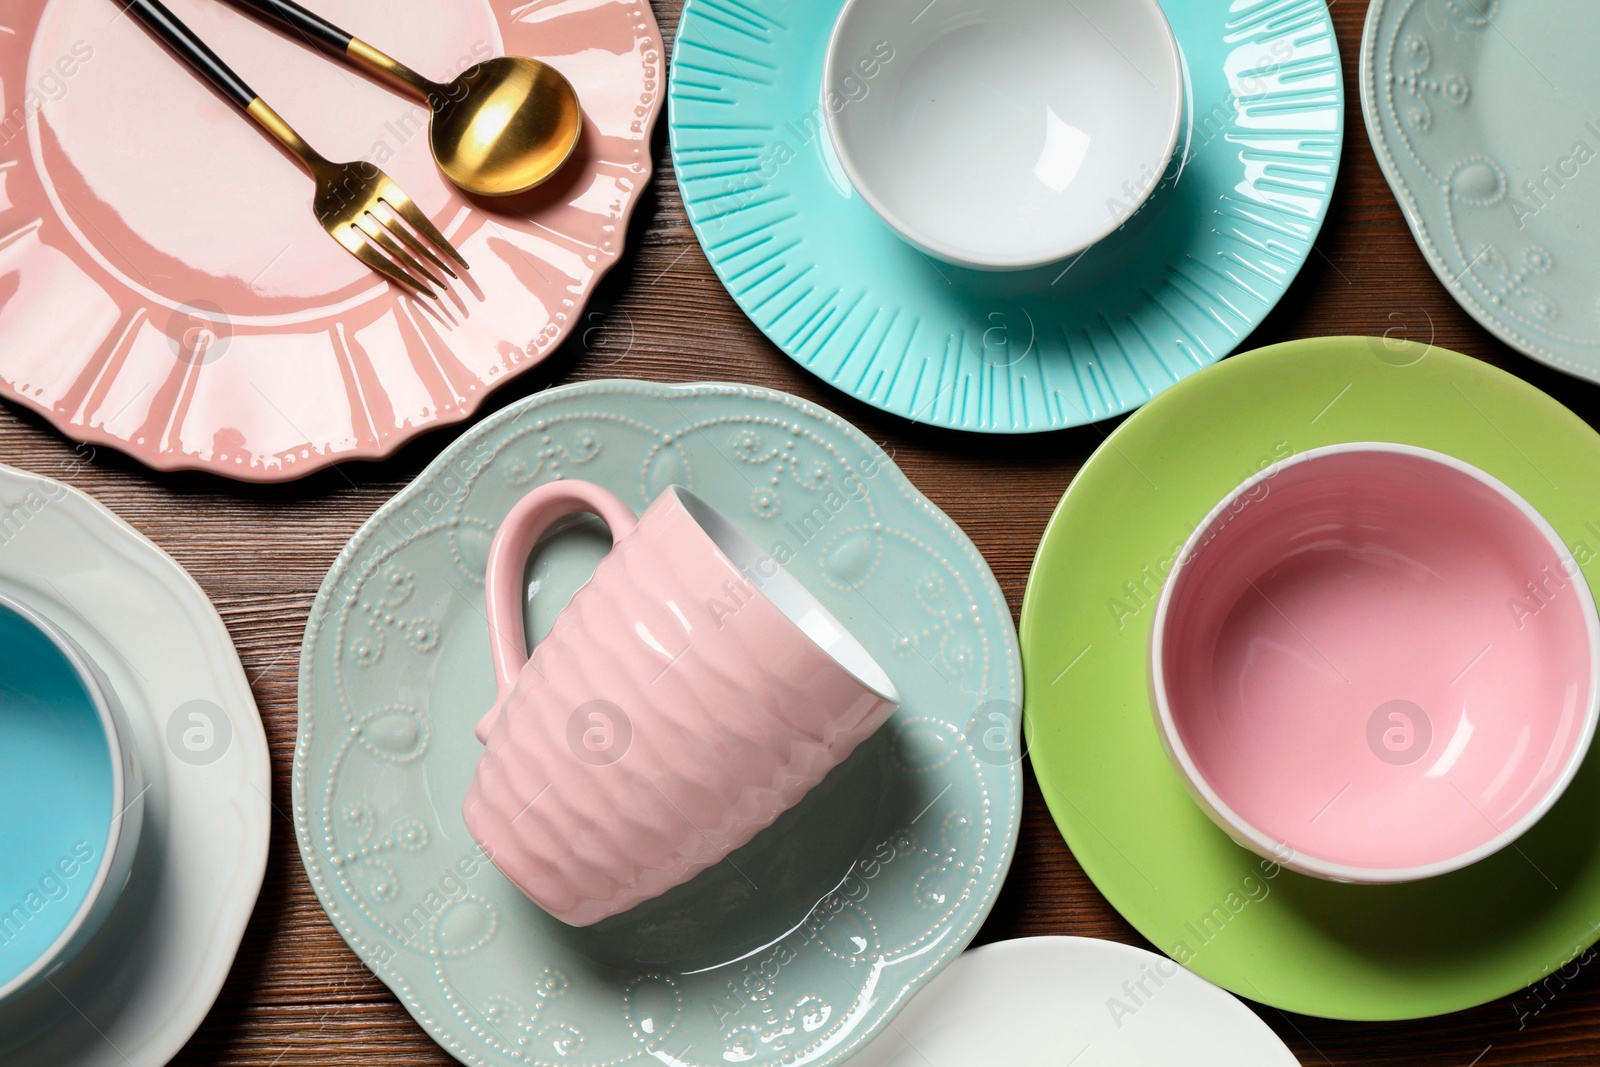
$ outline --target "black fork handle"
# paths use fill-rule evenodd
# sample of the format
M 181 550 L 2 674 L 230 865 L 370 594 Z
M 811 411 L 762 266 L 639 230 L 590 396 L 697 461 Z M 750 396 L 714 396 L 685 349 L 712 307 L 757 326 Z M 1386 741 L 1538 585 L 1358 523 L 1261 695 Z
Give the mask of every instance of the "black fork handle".
M 174 15 L 158 0 L 117 0 L 129 14 L 136 18 L 186 62 L 247 112 L 256 98 L 255 92 L 185 24 Z
M 291 0 L 226 0 L 234 6 L 254 11 L 269 18 L 306 37 L 314 43 L 336 53 L 344 53 L 354 39 L 352 35 Z

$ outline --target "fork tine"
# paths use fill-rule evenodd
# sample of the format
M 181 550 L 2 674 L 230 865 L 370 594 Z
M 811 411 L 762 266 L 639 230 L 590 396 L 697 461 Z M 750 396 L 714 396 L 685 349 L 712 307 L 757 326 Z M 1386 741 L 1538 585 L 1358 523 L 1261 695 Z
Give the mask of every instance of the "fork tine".
M 470 269 L 469 264 L 454 247 L 404 192 L 395 187 L 384 191 L 382 200 L 423 235 L 464 269 Z
M 403 269 L 414 276 L 425 278 L 430 285 L 442 290 L 448 288 L 448 284 L 407 252 L 394 238 L 390 231 L 377 216 L 369 211 L 358 218 L 355 224 L 394 261 Z
M 385 276 L 405 291 L 417 295 L 425 295 L 436 300 L 440 299 L 432 288 L 421 283 L 391 261 L 354 226 L 341 227 L 341 233 L 336 235 L 340 243 L 353 255 L 370 268 Z
M 452 279 L 458 278 L 456 272 L 430 249 L 414 236 L 409 227 L 392 211 L 387 203 L 381 200 L 372 206 L 382 211 L 375 210 L 371 212 L 374 218 L 391 233 L 399 238 L 416 253 L 431 262 Z

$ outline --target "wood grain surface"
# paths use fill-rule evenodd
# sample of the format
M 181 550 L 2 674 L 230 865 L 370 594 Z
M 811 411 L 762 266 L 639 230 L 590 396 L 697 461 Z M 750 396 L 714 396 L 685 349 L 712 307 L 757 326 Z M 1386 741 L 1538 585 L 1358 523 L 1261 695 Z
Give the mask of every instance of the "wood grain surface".
M 194 575 L 226 619 L 253 687 L 272 747 L 274 778 L 271 858 L 264 888 L 230 978 L 206 1022 L 175 1063 L 291 1067 L 452 1064 L 346 946 L 315 899 L 298 856 L 290 819 L 290 765 L 295 736 L 298 651 L 308 610 L 326 570 L 357 527 L 422 469 L 458 432 L 447 429 L 424 437 L 383 463 L 348 465 L 284 487 L 247 487 L 204 475 L 159 475 L 103 448 L 88 458 L 39 418 L 0 405 L 0 462 L 62 479 L 90 493 L 163 547 Z M 882 443 L 919 487 L 965 529 L 989 560 L 1014 611 L 1019 608 L 1035 548 L 1058 499 L 1111 424 L 1030 438 L 991 438 L 931 430 L 884 415 L 820 384 L 777 351 L 739 311 L 710 270 L 687 223 L 670 167 L 663 119 L 655 145 L 659 170 L 631 231 L 632 255 L 603 283 L 581 337 L 493 396 L 483 415 L 552 385 L 603 376 L 664 381 L 737 380 L 788 390 L 837 412 Z M 1278 309 L 1243 348 L 1320 335 L 1386 333 L 1429 341 L 1486 359 L 1543 388 L 1597 424 L 1600 390 L 1525 360 L 1496 341 L 1455 305 L 1423 261 L 1379 169 L 1362 122 L 1356 62 L 1365 7 L 1361 0 L 1334 0 L 1348 94 L 1345 158 L 1333 210 L 1309 264 Z M 1600 978 L 1591 967 L 1537 997 L 1530 991 L 1459 1015 L 1408 1024 L 1352 1026 L 1257 1008 L 1306 1065 L 1415 1065 L 1429 1067 L 1590 1064 L 1600 1061 Z M 1089 883 L 1057 831 L 1029 772 L 1018 860 L 979 942 L 1043 934 L 1074 934 L 1145 944 Z M 670 45 L 682 0 L 655 0 L 656 13 Z

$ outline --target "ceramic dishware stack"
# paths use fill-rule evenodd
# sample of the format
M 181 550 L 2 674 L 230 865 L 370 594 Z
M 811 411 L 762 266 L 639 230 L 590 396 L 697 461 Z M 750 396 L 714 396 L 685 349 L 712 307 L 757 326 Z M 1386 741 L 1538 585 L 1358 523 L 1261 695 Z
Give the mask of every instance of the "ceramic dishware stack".
M 732 15 L 723 0 L 687 0 L 675 44 L 669 125 L 676 173 L 690 221 L 717 275 L 746 314 L 788 356 L 844 393 L 911 421 L 986 433 L 1029 433 L 1082 425 L 1123 414 L 1232 351 L 1271 312 L 1310 255 L 1334 189 L 1343 145 L 1344 78 L 1325 0 L 1003 1 L 824 0 L 804 5 L 751 0 Z
M 1057 824 L 1093 882 L 1141 933 L 1180 964 L 1236 993 L 1289 1011 L 1350 1020 L 1415 1018 L 1458 1011 L 1509 993 L 1547 974 L 1593 942 L 1600 873 L 1590 859 L 1600 847 L 1591 813 L 1600 801 L 1600 764 L 1591 746 L 1596 707 L 1595 522 L 1588 505 L 1600 491 L 1600 435 L 1545 394 L 1486 364 L 1439 348 L 1381 338 L 1333 338 L 1285 344 L 1235 358 L 1166 393 L 1118 429 L 1073 481 L 1046 533 L 1025 598 L 1021 628 L 1028 676 L 1030 756 Z
M 0 466 L 0 811 L 0 1062 L 12 1067 L 159 1067 L 172 1060 L 200 1027 L 228 975 L 256 901 L 267 862 L 271 783 L 266 738 L 247 681 L 224 624 L 200 588 L 172 559 L 92 499 L 51 479 Z
M 120 447 L 152 466 L 270 482 L 389 453 L 426 428 L 470 419 L 493 389 L 561 347 L 626 244 L 663 96 L 684 208 L 717 278 L 778 349 L 852 397 L 916 423 L 1003 435 L 1079 427 L 1132 412 L 1073 478 L 1041 543 L 1016 631 L 1007 599 L 978 549 L 862 432 L 811 402 L 751 385 L 594 381 L 541 391 L 474 425 L 358 530 L 325 576 L 302 643 L 290 821 L 309 882 L 339 935 L 446 1052 L 468 1064 L 937 1067 L 993 1062 L 1291 1067 L 1292 1053 L 1239 998 L 1342 1021 L 1408 1019 L 1464 1010 L 1543 978 L 1600 938 L 1600 612 L 1600 434 L 1546 395 L 1486 364 L 1428 345 L 1360 337 L 1294 342 L 1220 362 L 1269 317 L 1315 249 L 1343 156 L 1344 76 L 1326 0 L 684 0 L 669 84 L 651 5 L 632 0 L 335 5 L 334 19 L 287 0 L 123 0 L 54 0 L 17 11 L 0 33 L 0 96 L 24 100 L 5 125 L 0 387 L 78 440 Z M 0 1059 L 6 1067 L 157 1067 L 181 1053 L 220 991 L 262 882 L 272 793 L 266 739 L 226 628 L 196 584 L 148 541 L 66 486 L 0 467 Z M 1600 381 L 1591 227 L 1600 205 L 1582 178 L 1600 156 L 1590 7 L 1458 0 L 1371 0 L 1362 55 L 1362 102 L 1374 147 L 1423 252 L 1457 300 L 1499 338 L 1552 365 Z M 1157 953 L 1094 940 L 1039 937 L 966 951 L 994 904 L 1018 845 L 1025 756 L 1076 863 Z

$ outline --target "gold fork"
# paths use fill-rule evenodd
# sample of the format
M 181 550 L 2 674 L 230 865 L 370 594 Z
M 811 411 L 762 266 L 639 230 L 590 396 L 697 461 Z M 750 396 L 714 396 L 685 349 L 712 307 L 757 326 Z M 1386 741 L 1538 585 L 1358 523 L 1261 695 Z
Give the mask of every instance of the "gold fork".
M 369 162 L 334 163 L 313 149 L 290 125 L 248 87 L 199 37 L 157 0 L 119 0 L 131 14 L 294 154 L 317 182 L 313 210 L 321 226 L 352 255 L 408 292 L 439 299 L 439 290 L 448 289 L 448 282 L 428 265 L 451 278 L 459 277 L 446 259 L 468 270 L 467 262 L 402 189 L 379 168 Z M 415 235 L 419 234 L 445 255 L 439 256 Z

